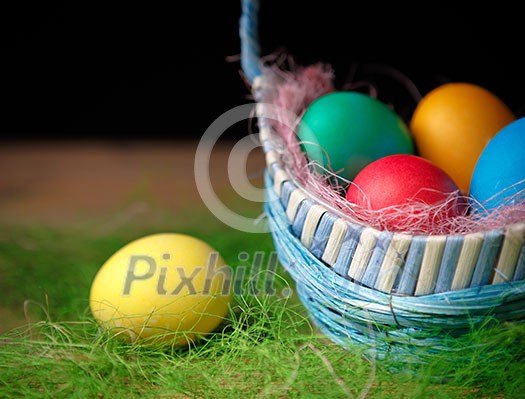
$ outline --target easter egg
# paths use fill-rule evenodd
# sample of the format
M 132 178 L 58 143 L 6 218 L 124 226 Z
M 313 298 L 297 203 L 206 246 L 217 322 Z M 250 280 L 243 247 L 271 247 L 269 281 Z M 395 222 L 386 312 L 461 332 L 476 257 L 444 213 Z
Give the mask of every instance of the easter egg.
M 454 181 L 440 168 L 422 157 L 408 154 L 396 154 L 381 158 L 367 165 L 355 178 L 346 193 L 346 199 L 352 203 L 370 210 L 377 211 L 386 216 L 384 228 L 394 231 L 403 230 L 409 222 L 422 228 L 430 228 L 429 223 L 440 223 L 446 218 L 454 217 L 464 214 L 466 207 L 465 201 Z M 414 205 L 412 209 L 406 208 L 406 205 Z M 426 210 L 430 211 L 426 214 L 422 213 Z M 410 216 L 405 212 L 410 211 Z M 431 209 L 426 205 L 432 205 Z M 398 211 L 403 208 L 403 212 Z
M 517 205 L 525 202 L 525 118 L 521 118 L 506 126 L 496 134 L 483 150 L 475 166 L 470 186 L 471 205 L 474 213 L 479 213 L 485 209 L 489 211 L 499 207 Z
M 180 346 L 186 345 L 213 331 L 224 319 L 228 311 L 231 298 L 229 287 L 228 269 L 219 253 L 204 241 L 188 235 L 172 233 L 160 233 L 139 238 L 129 243 L 110 256 L 98 271 L 92 283 L 90 293 L 90 308 L 93 316 L 100 324 L 112 333 L 130 341 L 152 342 Z
M 297 134 L 302 146 L 310 161 L 315 161 L 324 168 L 348 180 L 352 179 L 364 166 L 375 160 L 387 155 L 398 153 L 414 153 L 414 144 L 408 128 L 405 123 L 395 112 L 382 102 L 365 94 L 351 91 L 337 91 L 320 96 L 307 107 L 299 123 Z
M 516 118 L 512 111 L 495 95 L 486 89 L 475 84 L 460 82 L 454 82 L 441 85 L 427 93 L 416 106 L 410 122 L 410 129 L 415 141 L 418 154 L 434 163 L 445 171 L 456 183 L 463 193 L 467 193 L 472 175 L 477 159 L 486 145 L 497 132 Z

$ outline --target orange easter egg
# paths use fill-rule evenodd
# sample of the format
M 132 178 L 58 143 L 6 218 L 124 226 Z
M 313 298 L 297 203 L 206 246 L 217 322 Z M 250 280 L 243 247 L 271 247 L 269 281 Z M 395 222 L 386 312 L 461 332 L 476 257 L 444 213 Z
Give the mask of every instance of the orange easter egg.
M 478 159 L 482 151 L 491 139 L 505 126 L 514 121 L 516 117 L 509 107 L 499 98 L 488 90 L 475 84 L 460 82 L 455 82 L 442 85 L 430 91 L 418 104 L 415 109 L 410 122 L 410 129 L 417 147 L 418 155 L 429 160 L 442 169 L 453 179 L 463 193 L 468 193 L 471 177 Z

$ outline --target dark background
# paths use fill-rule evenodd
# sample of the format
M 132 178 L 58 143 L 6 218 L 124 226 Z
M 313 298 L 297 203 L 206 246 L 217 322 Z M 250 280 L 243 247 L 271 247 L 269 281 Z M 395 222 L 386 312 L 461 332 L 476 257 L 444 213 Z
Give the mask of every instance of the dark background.
M 0 76 L 0 132 L 3 138 L 13 140 L 40 139 L 160 139 L 199 138 L 213 120 L 232 107 L 249 102 L 249 91 L 239 73 L 240 63 L 226 58 L 240 54 L 238 25 L 241 9 L 240 1 L 228 0 L 190 3 L 174 2 L 19 2 L 0 6 L 2 72 Z M 259 20 L 263 55 L 283 51 L 295 57 L 297 64 L 307 64 L 319 61 L 331 64 L 341 85 L 355 71 L 354 79 L 375 82 L 381 97 L 393 104 L 403 117 L 408 118 L 415 104 L 402 85 L 371 72 L 367 65 L 384 65 L 402 72 L 424 93 L 439 84 L 448 81 L 468 81 L 482 85 L 496 94 L 520 116 L 525 112 L 523 42 L 519 11 L 500 2 L 487 4 L 491 7 L 459 7 L 427 2 L 415 8 L 398 4 L 362 3 L 350 1 L 262 1 Z M 226 137 L 237 138 L 246 134 L 246 126 L 238 125 L 226 132 Z

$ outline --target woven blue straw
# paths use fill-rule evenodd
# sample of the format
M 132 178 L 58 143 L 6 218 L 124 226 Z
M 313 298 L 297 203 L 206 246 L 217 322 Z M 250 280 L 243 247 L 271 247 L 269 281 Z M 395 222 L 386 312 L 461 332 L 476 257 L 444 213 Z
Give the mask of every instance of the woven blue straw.
M 279 259 L 296 284 L 297 293 L 314 323 L 328 338 L 344 347 L 360 345 L 371 350 L 380 357 L 390 354 L 404 361 L 421 362 L 436 352 L 457 350 L 456 338 L 489 321 L 525 321 L 525 223 L 520 223 L 496 230 L 449 236 L 417 236 L 376 230 L 351 222 L 298 184 L 282 160 L 286 157 L 286 147 L 273 131 L 265 115 L 264 104 L 260 103 L 256 110 L 261 142 L 266 158 L 265 190 L 266 194 L 265 210 Z M 252 87 L 255 100 L 261 98 L 259 91 L 275 82 L 265 80 L 260 62 L 260 49 L 257 33 L 258 0 L 243 0 L 240 27 L 242 68 Z
M 266 172 L 265 184 L 267 196 L 265 206 L 276 250 L 282 264 L 295 281 L 298 294 L 316 326 L 333 341 L 345 347 L 362 344 L 375 351 L 378 356 L 399 354 L 403 361 L 421 359 L 426 355 L 453 348 L 453 344 L 447 346 L 445 341 L 452 337 L 464 334 L 492 319 L 501 321 L 520 320 L 525 319 L 525 281 L 497 284 L 423 296 L 407 296 L 388 294 L 356 283 L 339 275 L 309 251 L 294 233 L 281 198 L 274 192 L 272 176 Z M 414 357 L 407 357 L 407 352 L 412 352 Z

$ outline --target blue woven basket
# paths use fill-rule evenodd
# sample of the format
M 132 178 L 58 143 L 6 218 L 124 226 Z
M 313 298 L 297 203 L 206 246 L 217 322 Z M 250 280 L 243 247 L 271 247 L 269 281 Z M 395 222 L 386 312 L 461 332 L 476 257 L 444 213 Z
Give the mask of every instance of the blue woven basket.
M 283 161 L 288 149 L 274 132 L 265 116 L 264 104 L 260 101 L 256 106 L 259 134 L 266 156 L 265 186 L 267 195 L 265 207 L 276 249 L 282 264 L 295 281 L 298 294 L 316 326 L 333 341 L 345 347 L 357 344 L 374 349 L 377 355 L 400 354 L 402 359 L 415 361 L 406 354 L 412 353 L 424 362 L 422 354 L 429 355 L 438 351 L 450 350 L 449 341 L 492 319 L 498 321 L 525 321 L 525 223 L 514 224 L 502 229 L 449 236 L 414 235 L 381 231 L 352 222 L 299 185 L 293 174 Z M 258 1 L 243 0 L 240 26 L 242 70 L 251 84 L 254 97 L 257 102 L 266 86 L 277 84 L 274 80 L 267 80 L 262 72 L 257 29 Z

